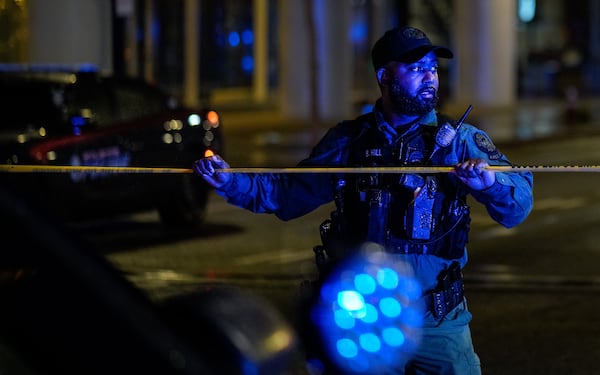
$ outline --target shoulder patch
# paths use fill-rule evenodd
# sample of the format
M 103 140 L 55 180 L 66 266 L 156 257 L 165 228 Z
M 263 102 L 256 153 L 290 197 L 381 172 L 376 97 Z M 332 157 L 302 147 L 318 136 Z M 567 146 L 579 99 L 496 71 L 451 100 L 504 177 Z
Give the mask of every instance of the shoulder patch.
M 482 151 L 486 153 L 491 160 L 496 160 L 501 158 L 501 153 L 493 143 L 489 137 L 483 133 L 475 133 L 473 137 L 474 137 L 474 141 L 478 148 Z

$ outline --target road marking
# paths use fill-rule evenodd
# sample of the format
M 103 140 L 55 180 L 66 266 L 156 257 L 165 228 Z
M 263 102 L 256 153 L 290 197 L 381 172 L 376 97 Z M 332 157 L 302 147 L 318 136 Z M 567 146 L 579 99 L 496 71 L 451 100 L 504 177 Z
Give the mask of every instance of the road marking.
M 571 276 L 549 275 L 527 275 L 512 273 L 470 273 L 465 276 L 465 282 L 469 287 L 470 291 L 479 289 L 486 290 L 534 291 L 581 291 L 600 291 L 600 276 Z
M 583 197 L 567 197 L 563 198 L 552 197 L 544 199 L 534 201 L 533 209 L 536 210 L 561 209 L 572 209 L 577 208 L 584 207 L 588 205 L 588 201 Z
M 249 266 L 267 263 L 274 264 L 281 264 L 290 263 L 312 259 L 314 255 L 312 252 L 305 249 L 295 249 L 289 248 L 287 249 L 283 249 L 261 253 L 250 254 L 242 257 L 236 257 L 233 259 L 233 263 L 238 266 Z
M 478 269 L 487 273 L 476 272 L 476 273 L 465 272 L 465 283 L 469 291 L 475 292 L 479 291 L 522 292 L 596 292 L 600 291 L 600 276 L 546 275 L 526 275 L 509 271 L 511 267 L 499 265 L 493 266 L 498 272 L 488 272 L 482 267 Z M 257 275 L 253 276 L 245 274 L 210 275 L 179 272 L 172 270 L 165 269 L 131 274 L 127 277 L 134 283 L 143 289 L 155 290 L 164 289 L 173 289 L 170 293 L 176 293 L 178 288 L 183 286 L 196 287 L 202 284 L 220 284 L 264 286 L 283 286 L 296 285 L 298 280 L 304 279 L 303 275 L 290 273 L 271 275 Z

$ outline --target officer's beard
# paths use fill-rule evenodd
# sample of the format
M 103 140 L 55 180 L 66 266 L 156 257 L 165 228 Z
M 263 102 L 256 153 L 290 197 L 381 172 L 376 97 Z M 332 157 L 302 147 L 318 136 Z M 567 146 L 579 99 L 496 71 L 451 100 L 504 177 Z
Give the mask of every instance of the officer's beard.
M 429 98 L 424 98 L 419 95 L 412 96 L 399 82 L 396 78 L 390 85 L 389 97 L 396 112 L 411 115 L 424 115 L 428 113 L 436 107 L 439 99 L 437 94 L 437 90 L 429 87 L 428 89 L 435 90 L 433 97 Z

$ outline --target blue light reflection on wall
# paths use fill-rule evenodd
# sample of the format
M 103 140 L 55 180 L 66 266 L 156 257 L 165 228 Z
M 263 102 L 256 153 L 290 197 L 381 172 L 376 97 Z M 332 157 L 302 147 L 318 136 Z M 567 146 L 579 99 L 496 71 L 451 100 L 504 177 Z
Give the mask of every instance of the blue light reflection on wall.
M 342 372 L 350 374 L 362 374 L 381 373 L 392 368 L 401 367 L 415 351 L 420 341 L 423 314 L 422 291 L 411 270 L 407 264 L 392 261 L 385 252 L 371 251 L 344 262 L 330 274 L 321 287 L 319 301 L 313 306 L 312 315 L 329 358 Z
M 252 45 L 254 41 L 254 38 L 253 31 L 249 29 L 247 29 L 242 31 L 241 36 L 242 43 L 245 45 Z
M 253 71 L 254 69 L 254 60 L 252 56 L 246 55 L 247 56 L 243 56 L 241 62 L 242 70 L 247 73 L 249 73 Z
M 356 22 L 351 25 L 350 32 L 350 38 L 352 42 L 360 42 L 368 38 L 368 27 L 366 23 L 362 22 Z
M 237 47 L 240 43 L 240 36 L 238 32 L 234 31 L 232 32 L 230 32 L 228 36 L 228 42 L 231 47 Z

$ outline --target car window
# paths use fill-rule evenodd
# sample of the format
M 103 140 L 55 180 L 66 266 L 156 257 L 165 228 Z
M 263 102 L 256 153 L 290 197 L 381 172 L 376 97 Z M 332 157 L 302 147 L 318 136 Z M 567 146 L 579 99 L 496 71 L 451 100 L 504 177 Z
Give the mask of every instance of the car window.
M 168 110 L 167 105 L 167 97 L 159 90 L 151 86 L 142 84 L 135 82 L 122 82 L 114 82 L 114 88 L 116 111 L 119 120 L 128 120 L 163 113 Z
M 109 125 L 115 121 L 115 117 L 114 104 L 107 86 L 102 81 L 89 77 L 79 80 L 74 84 L 69 86 L 66 92 L 67 111 L 70 118 L 79 117 L 85 119 L 85 122 L 98 127 L 103 127 Z
M 62 132 L 69 129 L 55 129 L 60 122 L 63 115 L 62 111 L 63 97 L 62 89 L 58 86 L 40 82 L 24 82 L 4 81 L 0 83 L 0 99 L 2 103 L 2 114 L 0 122 L 2 130 L 7 131 L 21 131 L 27 127 L 44 127 L 49 130 Z

